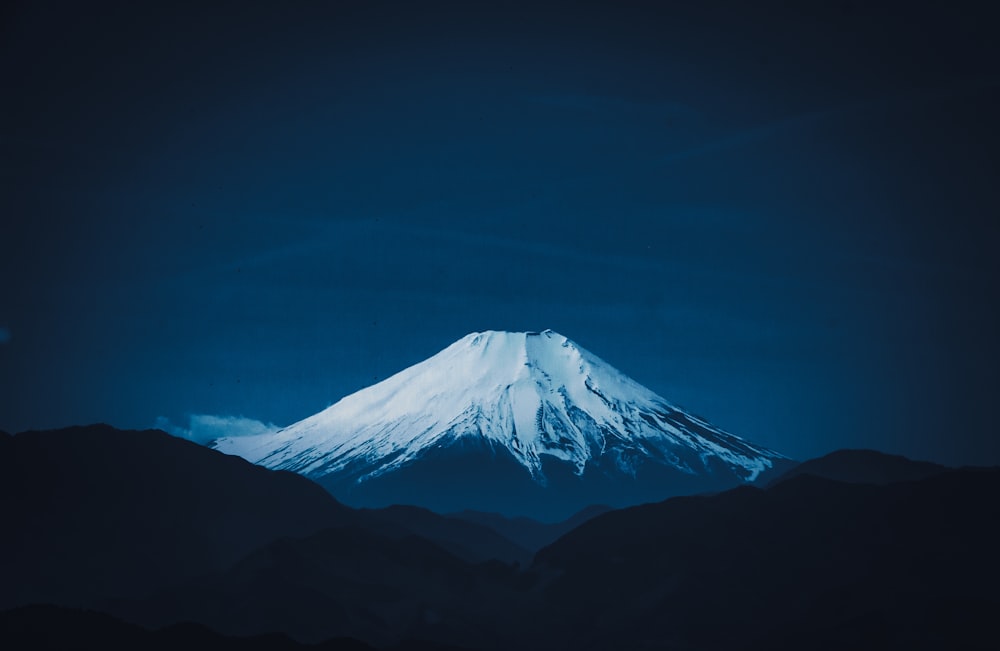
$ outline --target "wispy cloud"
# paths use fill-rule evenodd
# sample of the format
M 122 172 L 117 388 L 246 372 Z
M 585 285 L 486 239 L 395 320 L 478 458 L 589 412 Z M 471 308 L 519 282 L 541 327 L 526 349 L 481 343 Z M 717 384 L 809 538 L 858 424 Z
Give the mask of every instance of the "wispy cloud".
M 272 432 L 278 429 L 275 425 L 242 416 L 224 416 L 204 414 L 191 414 L 189 419 L 187 427 L 176 425 L 167 418 L 162 416 L 157 418 L 154 427 L 175 436 L 203 444 L 219 438 L 257 435 Z

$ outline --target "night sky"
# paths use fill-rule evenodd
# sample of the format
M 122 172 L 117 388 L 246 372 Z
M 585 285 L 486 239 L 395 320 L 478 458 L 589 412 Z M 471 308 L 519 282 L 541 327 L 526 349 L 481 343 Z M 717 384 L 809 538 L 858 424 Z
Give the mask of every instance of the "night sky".
M 125 428 L 194 428 L 194 438 L 270 423 L 285 426 L 431 355 L 471 331 L 556 329 L 674 403 L 739 435 L 801 460 L 840 447 L 866 447 L 954 464 L 1000 463 L 997 423 L 1000 247 L 1000 43 L 986 3 L 925 8 L 842 2 L 794 8 L 792 3 L 435 4 L 423 3 L 65 3 L 27 2 L 0 13 L 0 216 L 0 428 L 11 431 L 104 421 Z

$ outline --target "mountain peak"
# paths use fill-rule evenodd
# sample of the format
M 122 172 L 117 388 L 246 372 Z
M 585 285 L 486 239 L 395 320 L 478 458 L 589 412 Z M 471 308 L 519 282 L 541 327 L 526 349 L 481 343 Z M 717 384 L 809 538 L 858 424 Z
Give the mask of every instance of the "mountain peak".
M 460 349 L 465 348 L 482 351 L 499 348 L 507 354 L 518 353 L 523 350 L 525 355 L 529 355 L 529 345 L 533 351 L 541 347 L 552 347 L 557 346 L 574 349 L 578 348 L 576 344 L 566 337 L 550 329 L 539 331 L 506 331 L 488 330 L 480 332 L 473 332 L 460 339 L 450 346 L 446 350 L 453 348 Z
M 444 449 L 477 448 L 514 461 L 537 485 L 547 485 L 551 468 L 564 467 L 579 478 L 589 469 L 601 475 L 622 475 L 633 478 L 648 464 L 664 466 L 689 477 L 726 471 L 742 481 L 751 481 L 781 456 L 746 442 L 684 412 L 558 332 L 544 330 L 540 332 L 483 331 L 468 334 L 431 357 L 365 389 L 348 396 L 323 411 L 273 434 L 217 440 L 214 447 L 270 467 L 296 471 L 313 478 L 350 477 L 354 487 L 409 467 L 430 454 Z

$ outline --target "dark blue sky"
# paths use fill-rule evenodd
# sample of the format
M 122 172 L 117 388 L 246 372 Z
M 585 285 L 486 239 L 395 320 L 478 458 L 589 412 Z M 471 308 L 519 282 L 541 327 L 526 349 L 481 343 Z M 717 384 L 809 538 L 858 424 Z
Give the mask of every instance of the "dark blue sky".
M 0 265 L 0 428 L 12 431 L 100 421 L 135 428 L 212 413 L 285 425 L 418 361 L 474 329 L 558 330 L 674 402 L 735 433 L 801 459 L 841 447 L 869 447 L 952 463 L 1000 463 L 994 404 L 998 391 L 998 315 L 1000 48 L 985 3 L 927 8 L 839 2 L 797 9 L 779 3 L 594 3 L 581 5 L 465 3 L 164 3 L 30 3 L 3 10 L 0 49 L 3 76 Z

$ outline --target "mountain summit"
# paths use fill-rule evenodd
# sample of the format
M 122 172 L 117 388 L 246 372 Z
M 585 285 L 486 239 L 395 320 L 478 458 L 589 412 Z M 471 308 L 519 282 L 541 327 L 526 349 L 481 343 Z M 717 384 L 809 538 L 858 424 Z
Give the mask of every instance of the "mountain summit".
M 725 432 L 677 408 L 562 335 L 548 330 L 541 332 L 486 332 L 469 334 L 437 354 L 377 384 L 346 397 L 320 413 L 274 433 L 219 439 L 212 446 L 270 468 L 292 470 L 318 481 L 347 503 L 369 506 L 403 501 L 446 511 L 467 508 L 556 518 L 594 502 L 624 504 L 662 498 L 681 492 L 718 489 L 753 480 L 784 457 Z

